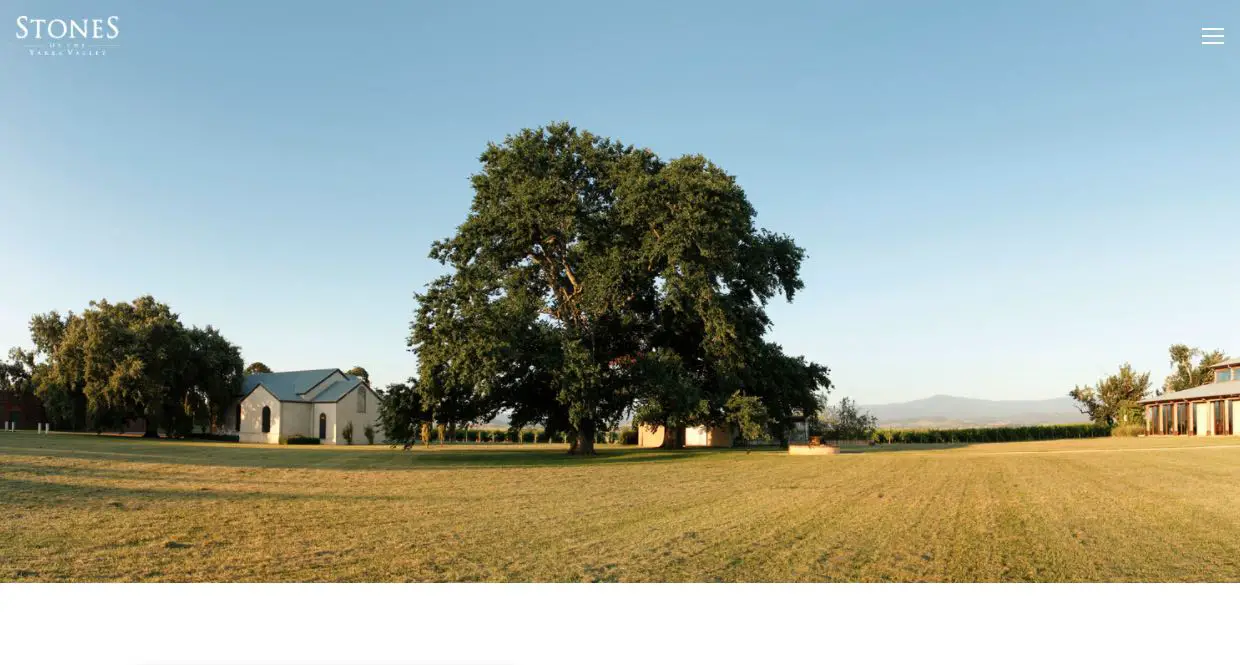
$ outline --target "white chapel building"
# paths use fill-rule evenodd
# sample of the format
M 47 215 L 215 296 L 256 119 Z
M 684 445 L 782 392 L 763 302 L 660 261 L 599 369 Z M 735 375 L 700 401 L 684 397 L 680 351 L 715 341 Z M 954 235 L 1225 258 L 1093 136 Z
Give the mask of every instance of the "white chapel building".
M 241 442 L 262 443 L 280 443 L 283 437 L 294 436 L 318 437 L 323 444 L 344 444 L 343 430 L 351 422 L 353 427 L 353 444 L 367 444 L 364 428 L 369 425 L 376 429 L 376 442 L 384 440 L 378 424 L 379 396 L 372 388 L 359 378 L 336 369 L 313 370 L 251 374 L 244 377 L 242 393 L 226 424 L 228 428 L 237 431 Z

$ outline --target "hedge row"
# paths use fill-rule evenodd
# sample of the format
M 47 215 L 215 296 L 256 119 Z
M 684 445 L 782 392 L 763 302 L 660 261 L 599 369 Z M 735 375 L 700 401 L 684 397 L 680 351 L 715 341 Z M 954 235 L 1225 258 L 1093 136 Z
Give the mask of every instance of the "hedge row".
M 447 443 L 568 443 L 566 435 L 562 433 L 549 433 L 543 430 L 524 429 L 520 430 L 510 429 L 506 430 L 470 429 L 446 434 L 442 442 Z M 629 427 L 618 431 L 597 432 L 595 438 L 595 443 L 623 443 L 633 445 L 637 444 L 637 432 Z M 441 443 L 439 433 L 435 430 L 430 431 L 429 443 Z M 419 439 L 414 443 L 420 443 Z
M 288 435 L 290 436 L 281 437 L 281 443 L 289 445 L 317 445 L 320 443 L 320 439 L 316 437 L 303 436 L 297 435 Z
M 195 434 L 190 438 L 210 441 L 233 442 L 239 442 L 239 435 L 231 434 L 198 433 L 200 434 Z
M 1094 438 L 1111 436 L 1111 428 L 1105 425 L 1085 424 L 1072 424 L 1070 425 L 1047 425 L 952 429 L 879 429 L 873 435 L 871 440 L 876 443 L 965 443 L 1010 442 L 1080 438 Z

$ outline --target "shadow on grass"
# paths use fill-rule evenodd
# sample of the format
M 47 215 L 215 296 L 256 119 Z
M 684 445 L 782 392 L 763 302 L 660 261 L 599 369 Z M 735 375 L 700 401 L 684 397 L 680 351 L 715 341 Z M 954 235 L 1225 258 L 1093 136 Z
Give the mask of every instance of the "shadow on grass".
M 240 491 L 210 488 L 131 488 L 91 485 L 84 485 L 48 480 L 30 480 L 0 477 L 0 505 L 20 506 L 30 504 L 41 506 L 53 505 L 58 500 L 62 503 L 97 500 L 111 500 L 113 508 L 120 510 L 139 508 L 134 504 L 144 501 L 158 501 L 179 500 L 196 501 L 250 499 L 294 501 L 320 500 L 325 501 L 371 501 L 378 502 L 401 501 L 400 497 L 376 495 L 329 493 L 299 493 L 260 491 Z
M 5 458 L 24 456 L 150 464 L 171 464 L 220 467 L 343 470 L 401 470 L 474 469 L 547 467 L 568 468 L 597 465 L 666 463 L 701 457 L 741 452 L 733 449 L 666 450 L 611 446 L 601 448 L 596 455 L 585 457 L 566 454 L 566 449 L 557 446 L 544 448 L 515 447 L 450 446 L 414 447 L 410 452 L 383 444 L 353 447 L 283 446 L 210 442 L 204 443 L 107 436 L 31 435 L 16 437 L 0 437 L 0 473 L 8 463 Z

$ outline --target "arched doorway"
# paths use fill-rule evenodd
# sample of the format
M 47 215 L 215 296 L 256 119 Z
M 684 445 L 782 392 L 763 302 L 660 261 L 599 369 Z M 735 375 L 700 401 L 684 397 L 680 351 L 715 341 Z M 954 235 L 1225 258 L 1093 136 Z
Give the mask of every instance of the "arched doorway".
M 319 436 L 320 440 L 326 439 L 327 435 L 327 422 L 326 415 L 321 413 L 319 417 Z

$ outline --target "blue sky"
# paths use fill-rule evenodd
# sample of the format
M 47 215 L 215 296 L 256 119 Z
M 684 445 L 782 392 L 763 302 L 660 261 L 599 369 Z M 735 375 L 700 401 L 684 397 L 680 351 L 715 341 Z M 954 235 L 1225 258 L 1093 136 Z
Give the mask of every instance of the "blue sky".
M 1004 399 L 1053 397 L 1129 361 L 1162 381 L 1168 344 L 1180 342 L 1240 353 L 1240 127 L 1240 44 L 1200 46 L 1201 26 L 1240 27 L 1240 5 L 1224 2 L 913 2 L 729 3 L 460 3 L 24 2 L 6 2 L 0 71 L 0 238 L 8 284 L 0 311 L 0 349 L 28 343 L 27 320 L 35 311 L 82 309 L 92 299 L 129 299 L 148 292 L 171 304 L 188 324 L 215 324 L 252 359 L 279 369 L 363 365 L 381 385 L 411 375 L 415 361 L 404 345 L 415 292 L 440 271 L 426 256 L 431 241 L 452 234 L 471 204 L 468 180 L 485 145 L 524 127 L 562 120 L 670 156 L 701 152 L 740 179 L 766 228 L 791 234 L 808 250 L 804 291 L 792 305 L 774 305 L 774 340 L 831 368 L 836 391 L 870 404 L 944 394 Z M 23 15 L 48 18 L 120 17 L 120 35 L 104 57 L 31 57 L 16 38 L 15 19 Z

